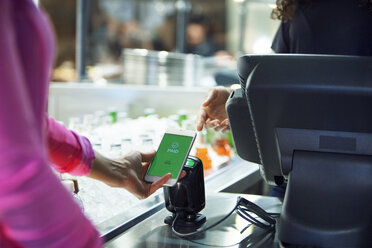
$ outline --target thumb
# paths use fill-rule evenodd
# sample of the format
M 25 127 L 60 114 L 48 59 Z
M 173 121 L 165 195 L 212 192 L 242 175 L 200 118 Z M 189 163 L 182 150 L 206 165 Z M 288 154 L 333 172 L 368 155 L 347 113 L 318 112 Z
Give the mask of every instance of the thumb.
M 153 151 L 147 152 L 141 152 L 142 162 L 151 162 L 153 159 L 156 153 L 156 152 L 154 149 Z
M 172 174 L 169 173 L 165 175 L 157 181 L 151 184 L 150 188 L 149 189 L 148 195 L 150 195 L 154 193 L 154 192 L 160 188 L 171 178 Z

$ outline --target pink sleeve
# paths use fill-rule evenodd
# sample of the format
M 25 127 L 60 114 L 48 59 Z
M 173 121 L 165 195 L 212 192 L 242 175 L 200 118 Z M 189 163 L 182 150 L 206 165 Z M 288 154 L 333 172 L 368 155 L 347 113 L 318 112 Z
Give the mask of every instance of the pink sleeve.
M 88 173 L 91 167 L 93 159 L 95 158 L 94 152 L 91 145 L 89 141 L 86 137 L 79 135 L 60 124 L 50 117 L 46 116 L 47 121 L 48 139 L 48 147 L 49 157 L 55 169 L 61 173 L 68 173 L 74 175 L 84 175 Z
M 47 159 L 44 137 L 42 132 L 46 94 L 46 88 L 51 60 L 47 60 L 52 50 L 47 38 L 52 35 L 46 22 L 34 5 L 32 0 L 0 0 L 0 129 L 0 240 L 0 244 L 5 244 L 5 247 L 17 247 L 10 244 L 17 244 L 21 247 L 39 248 L 44 247 L 63 248 L 68 247 L 95 248 L 103 246 L 96 229 L 84 215 L 69 193 L 64 188 L 52 171 Z

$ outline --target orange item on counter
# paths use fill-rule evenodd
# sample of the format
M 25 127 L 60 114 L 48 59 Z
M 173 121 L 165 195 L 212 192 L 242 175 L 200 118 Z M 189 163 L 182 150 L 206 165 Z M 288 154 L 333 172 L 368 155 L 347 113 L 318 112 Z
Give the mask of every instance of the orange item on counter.
M 231 157 L 231 146 L 229 144 L 227 139 L 216 139 L 213 145 L 213 149 L 218 155 L 222 156 L 226 156 Z
M 211 169 L 212 167 L 212 161 L 209 155 L 208 156 L 208 151 L 207 147 L 198 147 L 200 148 L 196 148 L 196 154 L 195 156 L 202 160 L 203 165 L 203 169 L 206 170 Z

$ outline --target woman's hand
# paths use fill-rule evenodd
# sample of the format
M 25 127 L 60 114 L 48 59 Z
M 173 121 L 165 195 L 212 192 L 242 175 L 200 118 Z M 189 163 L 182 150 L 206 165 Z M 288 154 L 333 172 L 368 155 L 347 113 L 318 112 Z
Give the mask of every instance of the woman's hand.
M 222 86 L 218 86 L 210 89 L 207 94 L 205 100 L 199 110 L 197 118 L 197 130 L 200 131 L 202 130 L 204 125 L 207 128 L 212 128 L 217 131 L 221 131 L 224 132 L 230 129 L 229 122 L 227 118 L 227 114 L 225 109 L 225 105 L 231 92 L 231 90 Z
M 144 178 L 150 163 L 155 155 L 155 151 L 150 153 L 141 153 L 137 151 L 133 151 L 118 159 L 109 159 L 96 152 L 95 153 L 96 157 L 94 161 L 90 173 L 86 176 L 102 181 L 112 187 L 120 187 L 125 189 L 140 199 L 146 198 L 164 185 L 170 178 L 171 174 L 167 174 L 157 181 L 153 183 L 148 183 L 144 181 Z

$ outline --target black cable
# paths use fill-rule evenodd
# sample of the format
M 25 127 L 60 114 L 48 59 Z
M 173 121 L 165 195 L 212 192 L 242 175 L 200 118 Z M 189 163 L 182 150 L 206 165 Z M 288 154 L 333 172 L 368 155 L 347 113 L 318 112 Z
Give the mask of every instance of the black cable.
M 172 226 L 172 230 L 177 236 L 181 237 L 185 237 L 201 233 L 206 231 L 216 226 L 221 223 L 225 220 L 234 212 L 238 205 L 238 201 L 237 203 L 233 209 L 224 217 L 215 223 L 201 230 L 188 233 L 185 233 L 185 234 L 177 232 L 174 227 L 177 220 L 178 220 L 179 215 L 180 214 L 176 213 L 176 216 L 173 221 Z
M 180 215 L 181 214 L 177 213 L 172 223 L 172 232 L 181 238 L 185 238 L 190 241 L 199 244 L 203 245 L 212 246 L 212 245 L 205 244 L 186 238 L 193 235 L 202 233 L 218 225 L 228 218 L 235 210 L 239 216 L 251 223 L 244 228 L 241 232 L 242 234 L 251 224 L 253 225 L 261 228 L 267 231 L 267 233 L 273 233 L 275 230 L 276 221 L 275 217 L 280 215 L 276 213 L 269 213 L 264 210 L 260 207 L 252 202 L 242 197 L 238 197 L 237 202 L 233 209 L 225 216 L 218 221 L 211 225 L 203 229 L 197 231 L 186 233 L 180 233 L 175 230 L 176 223 Z M 249 236 L 232 245 L 223 246 L 213 245 L 215 247 L 228 247 L 233 246 L 239 244 Z M 252 216 L 249 212 L 255 214 L 258 218 Z

